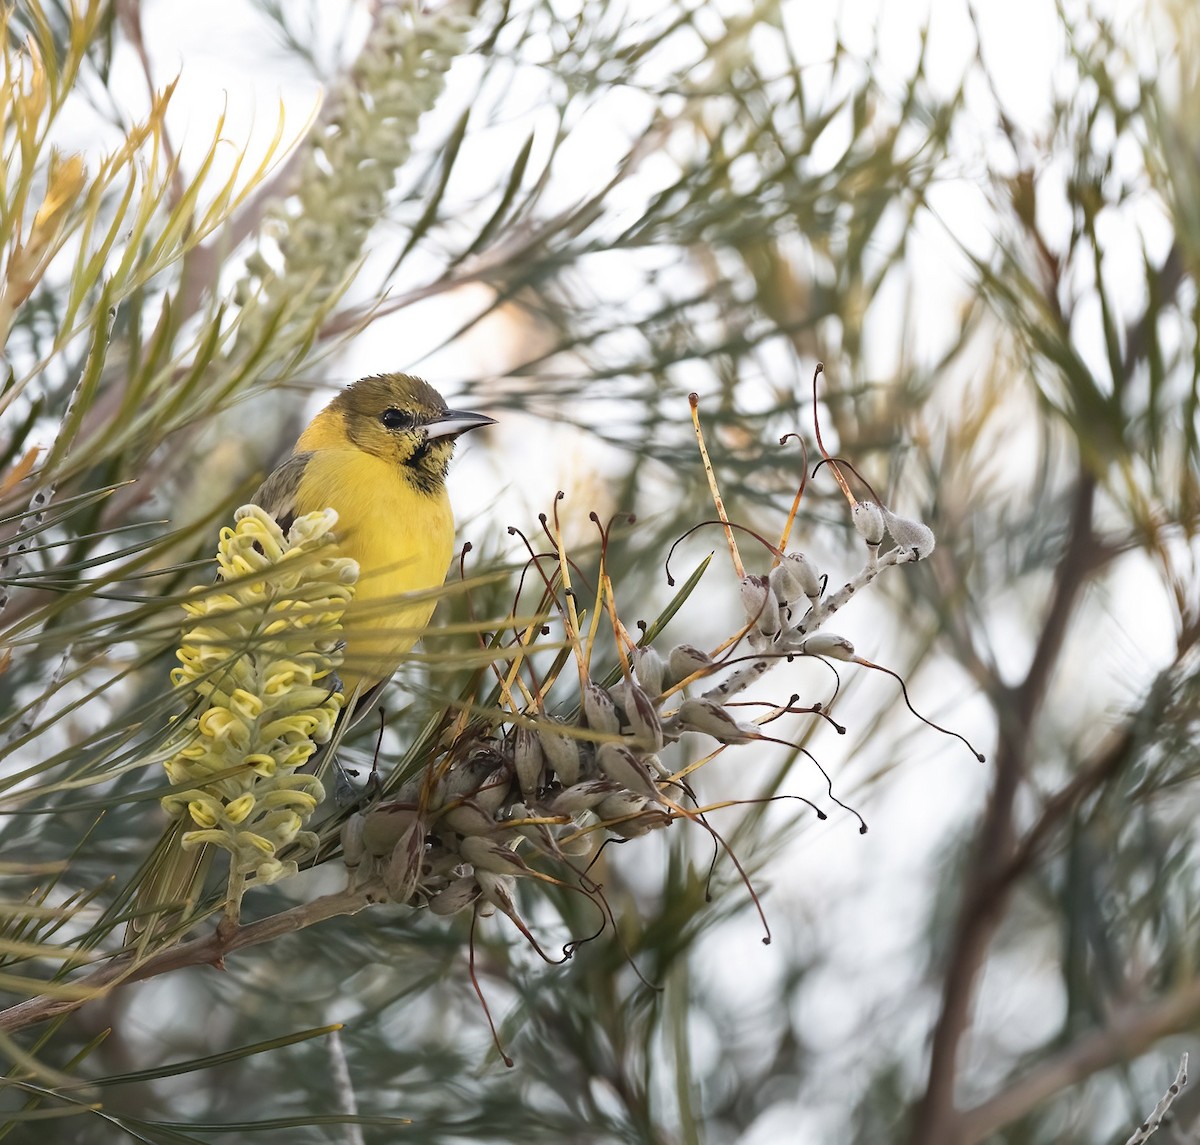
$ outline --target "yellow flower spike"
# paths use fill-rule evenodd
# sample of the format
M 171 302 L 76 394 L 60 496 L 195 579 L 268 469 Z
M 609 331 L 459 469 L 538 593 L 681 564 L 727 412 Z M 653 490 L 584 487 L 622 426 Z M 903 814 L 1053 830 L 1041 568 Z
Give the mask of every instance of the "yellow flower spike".
M 290 769 L 300 766 L 309 759 L 316 749 L 316 745 L 308 741 L 289 746 L 285 753 L 278 758 L 277 765 L 280 770 Z
M 246 883 L 274 882 L 296 872 L 296 862 L 279 860 L 277 850 L 298 841 L 306 850 L 316 846 L 316 836 L 302 828 L 325 794 L 316 777 L 294 774 L 330 736 L 345 698 L 317 681 L 332 679 L 341 662 L 342 616 L 353 595 L 358 566 L 342 557 L 295 559 L 332 545 L 336 514 L 324 511 L 299 518 L 285 537 L 272 517 L 255 505 L 237 511 L 235 526 L 221 531 L 217 565 L 225 591 L 202 589 L 185 604 L 186 625 L 171 678 L 175 687 L 201 699 L 203 711 L 179 721 L 177 747 L 165 767 L 174 784 L 194 784 L 193 789 L 165 797 L 162 805 L 172 816 L 188 815 L 198 828 L 181 835 L 185 850 L 214 844 L 231 854 L 231 899 L 237 900 Z
M 257 801 L 254 795 L 248 792 L 226 805 L 224 813 L 227 821 L 234 824 L 241 824 L 255 808 Z
M 253 769 L 256 774 L 268 778 L 274 776 L 281 765 L 272 754 L 264 753 L 255 753 L 245 757 L 244 763 Z
M 249 721 L 259 719 L 264 709 L 264 701 L 258 696 L 254 695 L 242 688 L 234 689 L 229 699 L 229 706 L 232 711 L 244 720 Z
M 309 792 L 277 790 L 265 795 L 258 803 L 264 809 L 278 809 L 282 807 L 288 807 L 300 814 L 307 816 L 316 808 L 318 802 Z
M 271 857 L 273 859 L 275 851 L 275 844 L 269 839 L 260 834 L 249 831 L 238 831 L 234 838 L 238 850 L 247 850 Z
M 228 837 L 225 831 L 217 829 L 204 829 L 184 832 L 180 840 L 182 849 L 189 850 L 208 844 L 224 845 L 224 842 Z
M 192 820 L 199 828 L 212 828 L 216 826 L 219 820 L 217 815 L 213 812 L 210 800 L 206 797 L 205 799 L 194 799 L 187 804 L 187 808 Z
M 235 745 L 246 742 L 249 737 L 249 730 L 243 721 L 227 709 L 220 707 L 211 707 L 198 718 L 198 728 L 201 733 L 220 743 L 228 742 Z

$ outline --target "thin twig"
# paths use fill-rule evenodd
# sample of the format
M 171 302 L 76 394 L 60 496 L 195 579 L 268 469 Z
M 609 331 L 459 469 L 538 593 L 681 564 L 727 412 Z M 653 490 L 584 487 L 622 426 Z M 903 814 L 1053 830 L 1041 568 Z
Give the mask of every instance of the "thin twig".
M 333 917 L 354 914 L 368 906 L 379 897 L 379 889 L 368 886 L 331 894 L 244 926 L 221 926 L 208 935 L 165 949 L 139 962 L 134 952 L 119 954 L 107 965 L 75 981 L 74 986 L 90 990 L 86 996 L 64 998 L 42 995 L 11 1006 L 0 1012 L 0 1032 L 18 1030 L 74 1011 L 88 1002 L 105 996 L 120 985 L 144 980 L 185 967 L 205 964 L 221 967 L 226 956 L 237 950 L 271 941 Z
M 1157 1130 L 1162 1125 L 1171 1106 L 1187 1083 L 1188 1054 L 1184 1052 L 1178 1071 L 1174 1081 L 1156 1105 L 1149 1118 L 1140 1125 L 1127 1141 L 1125 1145 L 1143 1145 Z
M 1060 654 L 1070 618 L 1095 566 L 1093 521 L 1096 481 L 1088 472 L 1081 472 L 1077 480 L 1067 543 L 1058 567 L 1040 638 L 1024 680 L 1014 691 L 1002 715 L 992 792 L 980 826 L 947 963 L 940 1013 L 933 1033 L 926 1091 L 918 1106 L 909 1140 L 912 1145 L 957 1145 L 963 1139 L 956 1133 L 958 1115 L 953 1104 L 960 1042 L 970 1025 L 975 988 L 994 934 L 1004 916 L 1012 885 L 999 880 L 1011 861 L 1015 846 L 1013 813 L 1021 783 L 1027 773 L 1033 729 L 1047 691 L 1048 679 Z
M 957 1115 L 953 1140 L 959 1145 L 974 1145 L 1028 1114 L 1065 1089 L 1081 1082 L 1099 1071 L 1136 1058 L 1164 1037 L 1191 1029 L 1200 1017 L 1200 979 L 1193 979 L 1183 990 L 1145 1004 L 1127 1007 L 1114 1013 L 1105 1027 L 1081 1035 L 1059 1053 L 1046 1058 L 1006 1089 L 974 1108 Z

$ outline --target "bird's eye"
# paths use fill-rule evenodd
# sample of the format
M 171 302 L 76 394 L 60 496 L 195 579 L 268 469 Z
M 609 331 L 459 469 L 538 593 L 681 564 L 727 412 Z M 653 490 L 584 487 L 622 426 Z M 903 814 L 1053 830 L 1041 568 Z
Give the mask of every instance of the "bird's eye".
M 407 412 L 394 408 L 388 408 L 380 415 L 380 419 L 385 428 L 391 429 L 410 428 L 415 424 L 413 416 Z

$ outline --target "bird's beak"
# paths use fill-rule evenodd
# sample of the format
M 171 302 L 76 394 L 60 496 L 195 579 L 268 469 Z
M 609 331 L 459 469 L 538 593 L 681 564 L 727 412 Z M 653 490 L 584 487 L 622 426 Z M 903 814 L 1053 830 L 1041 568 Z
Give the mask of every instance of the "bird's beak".
M 427 441 L 437 438 L 454 438 L 470 430 L 497 423 L 494 419 L 482 414 L 467 411 L 447 410 L 436 420 L 425 424 Z

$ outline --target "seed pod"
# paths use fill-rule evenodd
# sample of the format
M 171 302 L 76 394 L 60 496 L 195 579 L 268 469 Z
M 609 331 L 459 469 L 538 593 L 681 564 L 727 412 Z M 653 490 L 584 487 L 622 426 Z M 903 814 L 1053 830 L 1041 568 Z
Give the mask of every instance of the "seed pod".
M 582 702 L 588 727 L 603 734 L 615 735 L 620 733 L 620 722 L 614 702 L 606 690 L 589 680 L 583 687 Z
M 644 751 L 658 751 L 663 745 L 664 741 L 661 720 L 650 698 L 643 689 L 631 680 L 625 682 L 625 708 L 632 734 L 630 738 L 632 746 Z
M 462 874 L 463 858 L 457 850 L 452 851 L 439 845 L 426 847 L 421 864 L 422 883 L 444 878 L 455 878 Z
M 556 841 L 556 848 L 559 854 L 576 858 L 585 856 L 591 853 L 596 845 L 590 832 L 578 833 L 578 828 L 572 827 L 562 831 L 562 839 Z
M 506 844 L 494 838 L 479 836 L 468 836 L 461 839 L 460 850 L 463 858 L 479 871 L 483 870 L 498 874 L 524 874 L 528 869 L 522 859 Z
M 852 660 L 856 652 L 853 645 L 847 638 L 831 633 L 818 633 L 805 639 L 799 646 L 799 651 L 804 654 L 819 656 L 824 656 L 834 659 L 845 661 Z
M 882 541 L 885 529 L 884 514 L 880 507 L 873 501 L 856 501 L 852 507 L 852 520 L 855 528 L 870 548 L 877 548 Z
M 428 905 L 432 913 L 441 916 L 449 916 L 467 907 L 479 897 L 480 889 L 474 877 L 464 877 L 456 880 L 430 898 Z
M 602 819 L 615 821 L 606 823 L 607 829 L 622 838 L 634 838 L 667 825 L 670 821 L 669 815 L 632 793 L 624 793 L 610 797 L 596 810 Z
M 382 872 L 384 885 L 392 902 L 405 903 L 411 898 L 417 887 L 422 868 L 422 861 L 425 849 L 424 837 L 415 823 L 395 846 Z
M 365 813 L 362 830 L 362 843 L 367 853 L 380 857 L 390 855 L 396 844 L 418 820 L 418 813 L 415 808 L 394 804 L 382 804 Z
M 365 846 L 363 840 L 363 834 L 365 815 L 361 812 L 355 812 L 344 821 L 340 831 L 344 863 L 349 872 L 354 872 L 360 864 L 365 854 Z
M 801 592 L 811 600 L 821 599 L 821 575 L 814 567 L 808 557 L 805 557 L 803 552 L 785 552 L 784 557 L 779 564 L 780 568 L 788 571 L 796 582 Z
M 493 815 L 508 803 L 512 790 L 512 775 L 507 766 L 503 764 L 486 776 L 471 796 L 471 800 L 482 810 Z
M 773 593 L 769 591 L 767 578 L 751 574 L 741 579 L 740 586 L 740 593 L 747 620 L 751 622 L 758 631 L 767 636 L 775 635 L 780 629 L 780 620 L 778 602 Z
M 553 798 L 547 808 L 552 815 L 574 815 L 595 806 L 609 795 L 621 789 L 619 785 L 608 779 L 597 779 L 583 782 L 564 789 Z
M 714 664 L 710 657 L 703 651 L 689 644 L 681 644 L 669 651 L 667 676 L 669 681 L 673 685 L 697 673 L 713 668 Z
M 684 701 L 677 713 L 677 719 L 686 729 L 707 734 L 726 744 L 744 744 L 760 738 L 760 733 L 754 725 L 742 723 L 729 714 L 727 710 L 712 701 L 701 699 L 689 699 Z
M 523 803 L 518 802 L 510 805 L 503 827 L 512 836 L 520 836 L 541 853 L 554 856 L 552 828 L 545 824 L 521 824 L 515 822 L 523 819 L 543 817 L 546 813 L 541 811 L 532 811 Z
M 645 691 L 652 697 L 660 695 L 664 689 L 664 683 L 667 666 L 661 655 L 651 646 L 635 648 L 633 654 L 634 668 L 638 682 Z
M 607 777 L 629 790 L 656 800 L 659 794 L 657 787 L 646 766 L 625 745 L 613 743 L 604 743 L 599 745 L 597 752 L 597 761 L 601 770 Z
M 932 530 L 922 522 L 900 517 L 884 509 L 884 516 L 888 531 L 898 547 L 905 551 L 913 553 L 915 561 L 929 556 L 935 548 L 936 540 Z
M 656 775 L 661 779 L 669 779 L 672 774 L 671 769 L 665 765 L 657 754 L 652 753 L 640 756 L 642 762 L 652 775 Z
M 821 578 L 809 560 L 800 552 L 785 553 L 778 565 L 770 573 L 771 586 L 781 603 L 790 604 L 803 596 L 814 602 L 821 596 Z
M 515 881 L 511 876 L 497 875 L 484 870 L 476 870 L 476 878 L 483 899 L 511 918 L 517 915 L 514 901 Z
M 545 759 L 543 749 L 535 732 L 529 727 L 521 726 L 516 729 L 514 740 L 513 759 L 519 787 L 523 796 L 533 797 L 541 786 Z
M 436 829 L 450 829 L 461 836 L 488 834 L 496 830 L 498 825 L 493 816 L 479 807 L 476 802 L 469 800 L 444 811 L 435 824 Z
M 549 767 L 564 785 L 570 786 L 578 782 L 581 771 L 580 746 L 578 740 L 555 729 L 554 722 L 546 721 L 540 725 L 537 733 Z

